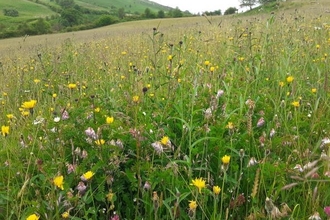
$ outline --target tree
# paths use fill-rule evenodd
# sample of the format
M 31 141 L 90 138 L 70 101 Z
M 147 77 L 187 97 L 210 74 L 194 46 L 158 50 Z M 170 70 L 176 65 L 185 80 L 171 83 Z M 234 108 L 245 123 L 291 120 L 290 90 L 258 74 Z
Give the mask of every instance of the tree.
M 227 9 L 224 13 L 224 15 L 228 15 L 236 13 L 237 10 L 238 12 L 238 9 L 234 7 L 231 7 Z
M 151 10 L 148 8 L 146 8 L 144 12 L 145 19 L 146 18 L 155 18 L 155 14 L 153 14 Z
M 38 20 L 36 22 L 32 23 L 32 27 L 34 31 L 36 31 L 37 34 L 45 34 L 50 32 L 50 24 L 42 18 L 38 18 Z
M 259 0 L 257 1 L 261 4 L 264 4 L 272 2 L 276 2 L 278 0 Z
M 69 9 L 65 9 L 60 13 L 61 17 L 62 23 L 64 26 L 71 26 L 79 24 L 79 20 L 81 16 L 80 12 L 73 8 L 67 8 Z
M 75 6 L 75 4 L 74 0 L 59 0 L 58 4 L 63 8 L 71 8 Z
M 183 15 L 182 11 L 177 7 L 172 11 L 172 16 L 175 18 L 182 17 Z
M 15 9 L 3 9 L 3 12 L 5 16 L 16 17 L 20 16 L 19 15 L 19 12 Z
M 102 15 L 96 22 L 96 26 L 99 27 L 109 25 L 116 23 L 118 19 L 110 15 Z
M 251 10 L 252 10 L 252 6 L 256 4 L 257 2 L 257 0 L 240 0 L 241 5 L 239 6 L 243 7 L 247 7 L 247 5 L 250 9 Z
M 157 16 L 159 18 L 164 18 L 165 16 L 165 12 L 163 10 L 159 10 Z
M 122 19 L 125 17 L 125 9 L 123 8 L 119 8 L 118 11 L 118 16 L 121 20 Z

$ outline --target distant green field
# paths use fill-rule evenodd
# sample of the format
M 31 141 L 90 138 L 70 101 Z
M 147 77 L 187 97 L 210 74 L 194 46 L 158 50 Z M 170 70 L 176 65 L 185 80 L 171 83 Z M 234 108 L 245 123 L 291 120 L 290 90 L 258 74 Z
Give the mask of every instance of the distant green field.
M 0 0 L 0 8 L 3 9 L 8 9 L 12 8 L 18 10 L 19 12 L 19 17 L 20 19 L 25 18 L 23 19 L 29 18 L 44 17 L 49 16 L 56 13 L 49 9 L 45 6 L 28 1 L 20 0 L 9 0 L 11 1 Z M 0 19 L 2 22 L 5 17 L 2 12 L 2 10 L 1 9 Z M 15 20 L 15 18 L 10 18 L 9 16 L 9 20 L 11 19 Z
M 156 3 L 146 1 L 126 0 L 125 1 L 121 0 L 113 0 L 110 2 L 107 0 L 76 0 L 77 4 L 79 4 L 79 2 L 84 2 L 89 4 L 95 6 L 107 9 L 113 9 L 115 10 L 119 8 L 124 8 L 126 12 L 134 13 L 135 12 L 143 13 L 146 8 L 148 8 L 153 11 L 164 10 L 169 10 L 169 8 L 164 6 L 162 6 Z

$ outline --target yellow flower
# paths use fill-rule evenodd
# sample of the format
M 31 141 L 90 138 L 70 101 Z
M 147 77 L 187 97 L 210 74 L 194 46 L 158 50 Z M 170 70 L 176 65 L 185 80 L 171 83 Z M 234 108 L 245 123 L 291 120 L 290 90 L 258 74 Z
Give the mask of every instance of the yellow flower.
M 14 118 L 14 115 L 12 114 L 7 114 L 6 117 L 10 120 Z
M 189 210 L 194 211 L 196 210 L 197 206 L 198 206 L 196 201 L 189 201 Z
M 109 124 L 113 123 L 114 121 L 114 117 L 106 117 L 106 123 Z
M 21 112 L 22 116 L 29 116 L 30 114 L 30 112 L 28 111 L 23 111 Z
M 57 94 L 55 93 L 51 95 L 53 96 L 51 97 L 56 98 L 57 96 Z
M 233 122 L 228 122 L 228 125 L 227 123 L 226 128 L 230 129 L 230 130 L 234 129 L 234 125 Z
M 221 190 L 219 186 L 213 186 L 213 192 L 215 195 L 219 195 L 219 194 Z
M 167 145 L 168 144 L 170 140 L 168 136 L 163 136 L 165 137 L 162 137 L 161 141 L 160 141 L 163 145 Z
M 99 146 L 104 144 L 105 142 L 105 140 L 101 139 L 95 141 L 96 145 L 98 145 Z
M 139 100 L 139 96 L 135 95 L 134 97 L 133 95 L 133 102 L 138 102 Z
M 68 86 L 69 87 L 67 88 L 74 89 L 78 86 L 77 85 L 73 83 L 69 83 Z
M 114 193 L 110 191 L 106 196 L 106 197 L 109 202 L 113 201 L 114 196 L 115 194 Z
M 210 67 L 210 72 L 214 72 L 215 68 L 216 67 L 211 66 L 213 67 Z
M 62 175 L 60 176 L 55 177 L 53 181 L 54 185 L 62 190 L 64 190 L 63 183 L 64 185 L 64 178 Z
M 38 220 L 40 217 L 38 215 L 34 214 L 30 215 L 25 219 L 28 220 Z
M 210 61 L 205 61 L 204 64 L 206 66 L 210 65 Z
M 222 157 L 221 160 L 223 164 L 229 164 L 230 160 L 230 156 L 226 155 Z
M 311 89 L 312 93 L 316 93 L 317 91 L 317 89 L 315 88 L 313 88 Z
M 168 59 L 170 62 L 173 58 L 173 56 L 171 55 L 170 56 L 169 54 Z
M 318 43 L 316 46 L 316 49 L 320 49 L 320 45 Z
M 65 212 L 61 214 L 62 218 L 67 219 L 65 218 L 69 218 L 70 214 L 69 216 L 69 212 L 65 211 L 67 212 Z
M 38 84 L 40 81 L 39 79 L 34 79 L 34 83 Z
M 1 132 L 2 136 L 7 136 L 9 134 L 9 130 L 10 130 L 9 126 L 4 126 L 4 124 L 1 128 Z
M 282 87 L 284 86 L 284 82 L 282 80 L 280 83 L 279 81 L 279 86 Z
M 93 110 L 97 113 L 100 112 L 100 108 L 98 107 Z
M 294 79 L 294 77 L 292 76 L 288 76 L 286 79 L 287 83 L 292 83 Z
M 32 100 L 24 102 L 23 103 L 21 106 L 22 108 L 27 109 L 33 109 L 35 106 L 37 102 L 37 100 Z
M 86 180 L 90 180 L 93 176 L 95 174 L 91 171 L 89 171 L 87 172 L 82 175 L 82 179 L 88 181 Z
M 300 102 L 299 101 L 295 101 L 291 103 L 294 107 L 299 107 L 300 106 Z
M 206 187 L 206 185 L 205 180 L 204 180 L 201 178 L 197 178 L 194 180 L 192 180 L 192 184 L 190 185 L 193 185 L 197 187 L 199 191 L 200 194 L 201 192 L 201 190 Z

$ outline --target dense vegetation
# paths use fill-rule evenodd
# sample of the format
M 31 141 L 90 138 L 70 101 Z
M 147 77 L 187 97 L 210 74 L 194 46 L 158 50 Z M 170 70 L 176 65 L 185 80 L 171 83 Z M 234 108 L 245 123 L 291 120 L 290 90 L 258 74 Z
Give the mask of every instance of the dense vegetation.
M 0 175 L 0 219 L 25 219 L 29 220 L 56 219 L 96 219 L 100 220 L 139 219 L 196 219 L 200 220 L 237 219 L 302 219 L 317 220 L 330 218 L 330 130 L 329 61 L 330 33 L 329 14 L 323 9 L 330 6 L 325 0 L 320 7 L 277 11 L 260 15 L 231 17 L 227 16 L 183 18 L 128 22 L 94 30 L 74 33 L 85 37 L 83 42 L 73 35 L 63 34 L 63 41 L 55 42 L 61 35 L 51 35 L 28 37 L 16 43 L 15 39 L 0 41 L 9 45 L 7 50 L 1 50 L 0 67 L 0 144 L 0 160 L 2 164 Z M 48 44 L 40 46 L 41 37 L 47 39 Z

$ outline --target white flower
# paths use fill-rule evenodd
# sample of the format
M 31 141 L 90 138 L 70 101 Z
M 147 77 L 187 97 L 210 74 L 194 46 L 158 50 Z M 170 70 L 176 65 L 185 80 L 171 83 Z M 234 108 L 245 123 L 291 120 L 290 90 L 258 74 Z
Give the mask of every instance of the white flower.
M 224 93 L 224 91 L 222 90 L 218 90 L 216 97 L 218 100 Z
M 42 124 L 45 120 L 45 119 L 39 116 L 33 121 L 33 125 L 35 125 Z
M 164 150 L 162 145 L 161 142 L 158 141 L 151 144 L 152 148 L 153 147 L 157 154 L 159 154 L 163 153 L 163 149 Z
M 204 116 L 206 119 L 210 119 L 212 116 L 212 112 L 211 108 L 209 108 L 204 111 Z
M 98 137 L 93 128 L 89 127 L 85 130 L 86 137 L 87 136 L 92 139 L 95 140 L 99 139 L 98 138 Z
M 56 123 L 60 121 L 61 119 L 61 118 L 57 116 L 57 117 L 54 118 L 54 122 L 56 122 Z
M 255 157 L 251 157 L 247 165 L 247 167 L 250 167 L 255 165 L 259 163 L 258 162 Z

